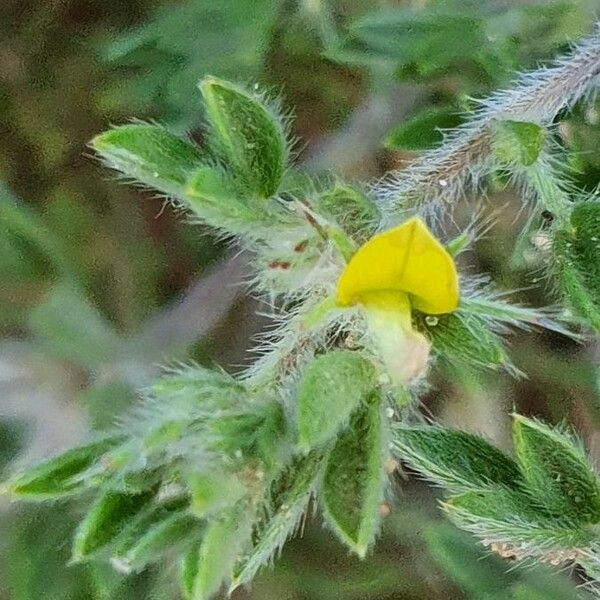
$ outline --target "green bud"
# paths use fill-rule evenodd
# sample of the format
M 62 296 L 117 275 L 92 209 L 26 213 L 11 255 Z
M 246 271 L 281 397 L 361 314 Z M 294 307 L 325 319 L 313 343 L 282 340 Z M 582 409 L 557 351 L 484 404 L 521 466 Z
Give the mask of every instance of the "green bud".
M 320 195 L 315 204 L 316 210 L 326 218 L 334 220 L 345 232 L 359 241 L 366 241 L 373 233 L 380 219 L 379 211 L 373 202 L 362 192 L 350 186 L 338 183 L 331 189 Z

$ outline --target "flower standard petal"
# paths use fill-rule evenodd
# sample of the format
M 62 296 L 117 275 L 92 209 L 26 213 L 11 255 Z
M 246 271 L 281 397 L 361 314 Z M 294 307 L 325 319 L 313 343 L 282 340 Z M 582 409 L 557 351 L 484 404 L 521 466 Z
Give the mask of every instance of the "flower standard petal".
M 361 304 L 367 308 L 374 292 L 395 292 L 405 294 L 409 297 L 411 306 L 427 314 L 442 314 L 454 311 L 458 307 L 459 295 L 458 278 L 454 261 L 448 252 L 432 234 L 421 220 L 415 217 L 395 228 L 377 235 L 364 244 L 353 256 L 338 281 L 337 300 L 339 305 L 346 306 Z
M 430 344 L 423 334 L 412 328 L 412 308 L 428 314 L 440 314 L 452 312 L 457 308 L 459 300 L 458 277 L 454 261 L 448 252 L 432 234 L 420 219 L 412 218 L 400 226 L 375 236 L 367 242 L 353 255 L 338 281 L 336 301 L 339 306 L 359 305 L 363 308 L 373 340 L 393 382 L 402 386 L 419 377 L 426 371 L 430 350 Z

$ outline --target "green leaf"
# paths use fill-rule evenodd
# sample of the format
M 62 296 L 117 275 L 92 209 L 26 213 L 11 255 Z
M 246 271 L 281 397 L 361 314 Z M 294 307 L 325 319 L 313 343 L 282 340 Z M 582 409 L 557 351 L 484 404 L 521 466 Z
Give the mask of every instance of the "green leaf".
M 509 522 L 513 520 L 522 520 L 526 522 L 536 522 L 544 519 L 540 515 L 539 510 L 528 495 L 519 491 L 499 488 L 472 492 L 468 492 L 452 498 L 447 502 L 450 507 L 462 510 L 486 519 Z
M 120 492 L 108 491 L 99 497 L 92 506 L 79 526 L 75 536 L 72 553 L 72 559 L 75 563 L 92 557 L 114 542 L 123 529 L 147 506 L 154 496 L 154 492 L 145 492 L 137 494 L 131 494 Z
M 385 146 L 390 149 L 397 150 L 424 150 L 432 147 L 443 141 L 443 130 L 454 128 L 460 126 L 462 120 L 456 109 L 449 107 L 434 107 L 423 109 L 406 121 L 394 128 L 388 135 L 385 141 Z
M 325 443 L 332 438 L 341 427 L 346 423 L 353 412 L 369 395 L 376 386 L 375 370 L 372 364 L 357 353 L 346 350 L 334 350 L 318 357 L 308 366 L 300 383 L 298 395 L 298 417 L 299 445 L 305 451 Z
M 172 134 L 161 126 L 137 123 L 133 123 L 112 129 L 95 137 L 91 143 L 92 148 L 101 156 L 108 166 L 149 187 L 176 197 L 182 197 L 184 186 L 190 174 L 201 165 L 204 157 L 202 153 L 195 145 Z
M 545 556 L 550 561 L 554 553 L 587 548 L 593 539 L 593 532 L 580 527 L 564 518 L 553 518 L 544 517 L 530 496 L 510 490 L 497 488 L 476 492 L 468 492 L 452 498 L 444 505 L 444 509 L 455 524 L 489 542 L 505 543 L 514 550 L 515 557 L 520 558 Z
M 81 290 L 68 283 L 60 283 L 54 287 L 44 299 L 29 315 L 29 328 L 49 353 L 58 358 L 88 368 L 96 368 L 104 362 L 115 359 L 118 351 L 119 339 L 109 324 L 95 307 L 90 303 Z
M 185 600 L 193 600 L 193 593 L 194 583 L 197 577 L 200 560 L 199 556 L 201 543 L 200 540 L 190 547 L 188 551 L 184 553 L 180 563 L 179 578 L 180 589 Z
M 188 194 L 199 200 L 214 206 L 218 206 L 224 203 L 235 201 L 237 194 L 234 184 L 228 178 L 225 172 L 217 166 L 209 165 L 203 165 L 194 171 L 188 182 L 187 187 Z M 200 208 L 199 212 L 202 217 Z
M 247 412 L 242 412 L 216 417 L 209 424 L 210 433 L 212 438 L 210 442 L 210 448 L 234 457 L 240 454 L 247 458 L 252 457 L 261 461 L 261 466 L 268 471 L 277 466 L 277 461 L 281 445 L 281 440 L 285 432 L 286 424 L 282 407 L 278 402 L 271 401 L 263 403 L 255 402 Z
M 25 240 L 36 248 L 43 254 L 58 273 L 66 279 L 76 280 L 75 262 L 69 249 L 64 243 L 46 224 L 36 212 L 13 196 L 0 180 L 0 225 L 3 233 L 2 237 L 8 249 L 13 249 L 12 237 Z M 24 263 L 23 250 L 17 248 L 14 258 L 17 263 Z
M 191 494 L 191 511 L 198 517 L 206 518 L 238 502 L 247 491 L 241 479 L 232 472 L 222 471 L 224 472 L 191 472 L 186 477 L 186 482 Z
M 436 426 L 411 427 L 400 425 L 395 425 L 392 432 L 392 441 L 393 447 L 398 456 L 423 473 L 423 475 L 453 492 L 460 492 L 472 490 L 479 490 L 488 486 L 505 486 L 513 489 L 521 483 L 521 476 L 517 464 L 502 452 L 479 437 L 465 432 L 451 430 Z
M 56 457 L 42 463 L 12 478 L 8 483 L 9 490 L 15 495 L 32 500 L 45 500 L 58 498 L 81 492 L 86 487 L 85 478 L 79 476 L 89 468 L 104 454 L 124 439 L 118 436 L 105 438 L 80 447 L 72 449 Z
M 419 74 L 420 78 L 454 71 L 466 62 L 472 63 L 474 56 L 478 56 L 490 42 L 485 36 L 484 23 L 481 12 L 467 11 L 460 4 L 449 7 L 447 5 L 421 9 L 403 8 L 384 8 L 368 13 L 353 23 L 348 34 L 341 37 L 339 43 L 327 53 L 335 59 L 362 66 L 395 68 L 400 78 L 406 70 Z
M 250 192 L 255 193 L 264 198 L 268 198 L 276 193 L 282 178 L 287 155 L 287 147 L 284 128 L 281 119 L 264 101 L 260 95 L 250 93 L 228 82 L 211 77 L 205 77 L 199 85 L 203 95 L 216 146 L 234 175 Z
M 464 309 L 460 309 L 454 313 L 437 317 L 425 317 L 421 319 L 422 326 L 430 337 L 434 351 L 448 364 L 452 366 L 459 364 L 468 369 L 476 368 L 497 370 L 503 367 L 510 371 L 515 370 L 505 352 L 502 338 L 490 328 L 489 324 L 482 316 L 470 313 Z
M 133 570 L 139 570 L 151 562 L 158 560 L 166 553 L 194 541 L 199 538 L 202 530 L 198 519 L 186 511 L 177 511 L 166 515 L 163 520 L 153 523 L 135 540 L 129 540 L 129 544 L 117 548 L 113 556 L 120 566 Z
M 360 557 L 364 558 L 375 537 L 380 525 L 380 505 L 383 500 L 386 477 L 384 466 L 384 448 L 380 405 L 378 401 L 374 401 L 360 409 L 354 414 L 347 429 L 341 434 L 328 458 L 323 483 L 320 492 L 320 500 L 326 520 L 340 539 Z
M 186 184 L 186 202 L 190 209 L 208 225 L 225 231 L 229 235 L 241 234 L 255 237 L 272 234 L 272 230 L 267 230 L 277 222 L 278 215 L 262 202 L 258 205 L 254 199 L 245 197 L 223 171 L 215 166 L 204 165 L 195 171 Z
M 328 219 L 332 219 L 340 225 L 345 232 L 359 241 L 366 241 L 374 231 L 380 219 L 379 211 L 374 203 L 361 191 L 343 183 L 337 183 L 334 187 L 326 191 L 319 196 L 315 205 L 316 210 Z
M 487 597 L 496 598 L 494 594 L 504 592 L 516 579 L 514 572 L 507 572 L 506 565 L 498 556 L 491 555 L 478 541 L 468 534 L 461 531 L 449 523 L 443 521 L 430 525 L 425 530 L 425 537 L 429 551 L 435 561 L 453 581 L 457 582 L 474 600 Z
M 197 555 L 197 567 L 193 581 L 191 600 L 209 600 L 219 590 L 223 583 L 230 580 L 236 562 L 251 540 L 251 522 L 247 515 L 249 508 L 245 510 L 232 510 L 220 519 L 210 522 L 207 527 Z M 187 570 L 188 575 L 184 578 L 184 582 L 187 587 L 192 569 L 190 564 Z
M 323 455 L 317 451 L 305 456 L 297 458 L 281 475 L 272 485 L 270 505 L 266 509 L 267 518 L 257 526 L 254 536 L 254 545 L 239 563 L 230 591 L 253 580 L 259 569 L 270 562 L 286 541 L 296 530 L 301 519 L 305 512 L 316 485 L 323 463 Z
M 198 79 L 206 73 L 214 73 L 223 77 L 233 77 L 246 81 L 261 73 L 267 51 L 271 45 L 272 33 L 280 14 L 281 0 L 253 0 L 249 3 L 232 0 L 187 0 L 173 5 L 151 4 L 140 26 L 133 29 L 127 28 L 120 36 L 109 35 L 110 40 L 103 52 L 112 69 L 118 67 L 126 69 L 126 76 L 113 78 L 111 86 L 102 95 L 103 102 L 111 108 L 115 105 L 122 114 L 124 109 L 139 113 L 158 115 L 178 125 L 181 130 L 190 130 L 199 124 L 202 114 L 198 107 L 196 92 Z
M 519 464 L 529 492 L 534 499 L 554 515 L 571 519 L 579 523 L 597 523 L 600 519 L 600 489 L 597 478 L 585 454 L 580 442 L 565 432 L 550 428 L 544 424 L 520 415 L 514 415 L 513 430 L 515 448 Z
M 546 130 L 538 124 L 528 122 L 505 120 L 496 123 L 494 129 L 494 152 L 497 158 L 503 162 L 525 166 L 531 166 L 536 162 L 545 145 L 546 139 Z
M 186 497 L 181 496 L 162 502 L 152 502 L 147 505 L 133 518 L 124 526 L 116 538 L 111 551 L 112 557 L 122 557 L 144 537 L 147 533 L 155 528 L 160 526 L 174 515 L 182 514 L 190 503 Z
M 566 300 L 587 322 L 591 327 L 600 333 L 600 201 L 586 201 L 575 204 L 571 214 L 571 229 L 567 231 L 556 231 L 553 246 L 556 258 L 555 262 L 560 285 Z

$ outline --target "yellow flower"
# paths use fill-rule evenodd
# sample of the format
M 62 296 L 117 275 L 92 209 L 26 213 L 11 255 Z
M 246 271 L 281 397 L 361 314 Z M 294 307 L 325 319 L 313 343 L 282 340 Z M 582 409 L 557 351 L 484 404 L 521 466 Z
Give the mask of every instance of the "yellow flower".
M 450 255 L 419 218 L 412 218 L 398 227 L 374 236 L 354 254 L 338 281 L 337 292 L 337 304 L 343 306 L 360 305 L 366 313 L 370 329 L 377 341 L 380 351 L 393 379 L 399 383 L 405 383 L 421 374 L 425 368 L 429 352 L 429 344 L 424 336 L 412 328 L 411 312 L 413 308 L 430 315 L 437 315 L 453 312 L 459 305 L 459 285 L 455 263 Z

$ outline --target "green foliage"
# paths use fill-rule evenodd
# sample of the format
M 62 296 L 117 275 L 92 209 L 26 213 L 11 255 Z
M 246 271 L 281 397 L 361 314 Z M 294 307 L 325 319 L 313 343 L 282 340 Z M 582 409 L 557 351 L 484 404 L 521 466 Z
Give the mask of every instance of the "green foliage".
M 554 238 L 554 250 L 556 257 L 555 265 L 560 287 L 565 299 L 581 316 L 588 325 L 597 331 L 600 331 L 600 205 L 595 199 L 576 203 L 572 210 L 569 229 L 556 231 Z
M 239 562 L 232 584 L 231 589 L 250 583 L 262 566 L 269 563 L 287 540 L 296 530 L 312 496 L 323 465 L 323 455 L 319 452 L 314 452 L 306 456 L 299 458 L 272 484 L 267 502 L 265 518 L 258 523 L 255 529 L 253 545 Z
M 95 307 L 91 305 L 81 290 L 69 283 L 63 283 L 54 287 L 45 298 L 29 315 L 29 330 L 39 339 L 40 343 L 49 354 L 87 368 L 96 368 L 104 362 L 114 357 L 120 349 L 118 339 L 112 328 Z M 68 313 L 64 307 L 69 307 Z
M 374 230 L 380 219 L 380 215 L 376 206 L 363 191 L 342 183 L 337 183 L 332 188 L 319 195 L 315 205 L 316 210 L 321 214 L 339 224 L 347 234 L 359 241 L 363 241 L 367 234 Z
M 568 434 L 550 428 L 542 423 L 520 416 L 514 416 L 514 441 L 516 454 L 528 489 L 532 495 L 554 515 L 585 523 L 597 523 L 600 519 L 600 488 L 597 477 L 590 466 L 579 440 L 571 439 Z
M 507 120 L 498 122 L 495 127 L 494 136 L 494 151 L 498 159 L 505 163 L 513 163 L 527 167 L 535 163 L 543 150 L 546 140 L 546 133 L 545 129 L 534 123 Z
M 198 79 L 209 72 L 222 76 L 244 80 L 259 73 L 264 62 L 270 36 L 275 26 L 278 10 L 282 3 L 278 0 L 255 0 L 251 5 L 232 0 L 225 0 L 217 4 L 207 0 L 188 0 L 175 7 L 163 6 L 154 11 L 147 23 L 122 35 L 105 47 L 104 56 L 107 62 L 127 75 L 119 78 L 119 86 L 105 94 L 105 102 L 139 112 L 149 112 L 154 116 L 159 115 L 182 128 L 198 123 L 199 116 L 193 92 Z
M 235 177 L 245 189 L 248 195 L 256 194 L 263 198 L 269 198 L 277 192 L 283 173 L 287 156 L 286 134 L 280 117 L 268 107 L 259 95 L 253 95 L 230 83 L 207 76 L 200 84 L 212 133 L 214 146 Z
M 407 428 L 403 426 L 394 429 L 394 447 L 398 455 L 441 486 L 451 495 L 443 507 L 457 525 L 474 533 L 502 555 L 522 560 L 533 557 L 553 565 L 583 558 L 594 538 L 593 531 L 585 526 L 598 521 L 598 482 L 577 440 L 557 429 L 553 429 L 519 415 L 514 415 L 514 442 L 517 458 L 516 463 L 477 437 L 436 427 Z
M 517 486 L 521 478 L 516 463 L 502 452 L 479 437 L 463 432 L 450 430 L 435 426 L 409 427 L 397 424 L 393 429 L 392 443 L 396 452 L 430 479 L 454 492 L 477 490 L 491 486 L 504 486 L 510 488 Z
M 16 495 L 33 500 L 44 500 L 56 498 L 81 492 L 86 488 L 85 480 L 81 475 L 95 463 L 100 460 L 104 454 L 124 439 L 120 435 L 101 439 L 83 446 L 71 449 L 65 453 L 40 464 L 12 478 L 8 485 L 11 492 Z
M 386 437 L 383 431 L 381 408 L 377 401 L 372 400 L 369 404 L 360 408 L 353 417 L 346 431 L 342 433 L 328 457 L 322 487 L 319 496 L 327 522 L 339 538 L 360 557 L 364 558 L 369 548 L 373 544 L 379 525 L 381 505 L 384 499 L 384 488 L 386 476 L 384 469 L 384 461 L 385 457 L 383 443 Z
M 443 130 L 448 130 L 459 126 L 462 120 L 456 109 L 451 107 L 434 107 L 421 110 L 411 118 L 397 126 L 388 134 L 385 143 L 386 147 L 395 150 L 406 150 L 413 151 L 427 149 L 437 145 L 443 140 Z
M 448 524 L 429 525 L 425 532 L 429 550 L 437 564 L 466 591 L 468 597 L 477 600 L 484 598 L 492 600 L 580 600 L 589 596 L 577 590 L 545 567 L 528 565 L 524 569 L 514 565 L 509 571 L 499 557 L 489 553 L 487 549 L 480 545 L 475 545 L 472 539 Z
M 192 472 L 187 477 L 187 483 L 191 496 L 191 504 L 190 509 L 197 517 L 204 518 L 217 513 L 235 504 L 241 499 L 245 492 L 243 485 L 239 480 L 233 479 L 227 474 L 216 472 Z
M 335 284 L 357 247 L 393 219 L 387 199 L 329 177 L 316 180 L 296 169 L 284 178 L 291 152 L 286 119 L 258 92 L 206 75 L 200 85 L 209 127 L 201 148 L 159 126 L 133 123 L 97 136 L 91 145 L 110 167 L 148 187 L 170 196 L 219 234 L 254 252 L 253 287 L 265 293 L 278 314 L 279 328 L 261 342 L 259 359 L 234 377 L 215 369 L 179 368 L 143 390 L 140 405 L 113 428 L 119 438 L 105 451 L 79 448 L 15 479 L 14 494 L 56 497 L 86 490 L 96 495 L 76 534 L 72 560 L 97 564 L 106 558 L 121 572 L 176 558 L 181 562 L 181 589 L 188 599 L 209 600 L 225 583 L 235 587 L 249 583 L 299 528 L 314 495 L 318 499 L 329 527 L 362 558 L 378 533 L 386 481 L 385 468 L 389 420 L 401 420 L 393 425 L 395 451 L 452 494 L 445 506 L 454 520 L 507 558 L 531 558 L 558 564 L 580 560 L 594 551 L 595 533 L 588 525 L 600 519 L 596 478 L 578 446 L 564 434 L 521 420 L 517 424 L 517 462 L 476 436 L 435 427 L 410 427 L 415 410 L 409 399 L 420 397 L 428 382 L 416 379 L 399 391 L 372 341 L 362 305 L 345 310 L 335 303 Z M 512 39 L 530 31 L 521 8 L 495 13 L 471 3 L 433 1 L 422 9 L 387 9 L 362 17 L 344 37 L 322 28 L 332 56 L 371 68 L 376 74 L 431 83 L 435 105 L 463 107 L 459 94 L 482 90 L 504 77 L 518 58 Z M 403 326 L 428 333 L 432 355 L 465 369 L 512 369 L 501 338 L 511 328 L 539 325 L 560 333 L 569 333 L 550 311 L 522 308 L 503 299 L 488 288 L 461 276 L 461 307 L 451 315 L 416 315 Z M 80 366 L 91 379 L 111 362 L 124 363 L 131 345 L 115 335 L 93 302 L 70 281 L 77 279 L 64 265 L 58 270 L 70 285 L 60 284 L 31 317 L 31 328 L 54 355 Z M 225 2 L 208 15 L 204 0 L 187 3 L 175 21 L 163 12 L 151 26 L 114 52 L 120 59 L 163 51 L 165 68 L 171 70 L 174 56 L 185 75 L 177 89 L 183 102 L 168 101 L 180 116 L 196 101 L 187 89 L 189 65 L 202 55 L 178 39 L 181 15 L 224 16 L 219 41 L 229 29 L 228 15 L 251 37 L 271 30 L 280 2 L 256 3 L 255 14 L 264 17 L 250 32 L 247 6 Z M 466 125 L 449 146 L 463 151 L 464 171 L 474 176 L 482 163 L 539 181 L 553 166 L 539 159 L 547 130 L 531 123 L 508 121 L 500 110 L 495 128 Z M 423 111 L 390 136 L 396 146 L 413 149 L 432 144 L 431 130 L 450 117 L 440 109 Z M 25 214 L 8 204 L 11 235 L 30 231 L 29 242 L 58 266 L 61 248 Z M 454 197 L 432 198 L 432 228 L 443 243 L 447 241 L 439 225 Z M 537 73 L 514 92 L 522 101 L 516 105 L 529 118 L 528 83 L 536 92 Z M 554 102 L 555 112 L 592 88 L 579 83 Z M 567 39 L 565 19 L 555 19 L 547 46 Z M 543 206 L 565 206 L 561 185 L 550 185 L 553 198 Z M 471 237 L 470 226 L 449 244 L 457 253 Z M 444 83 L 451 71 L 459 71 L 468 84 Z M 399 414 L 385 403 L 400 395 L 406 399 Z M 327 13 L 324 3 L 306 3 L 305 12 Z M 464 189 L 440 175 L 436 187 Z M 577 236 L 576 211 L 565 235 Z M 444 165 L 444 142 L 433 156 Z M 459 135 L 475 131 L 484 137 L 464 140 Z M 577 268 L 580 280 L 587 273 L 583 258 Z M 113 592 L 109 580 L 100 593 L 109 598 Z M 424 169 L 417 167 L 407 177 L 421 178 Z M 514 597 L 531 589 L 522 581 Z M 153 88 L 156 97 L 164 90 L 163 82 Z M 484 108 L 492 114 L 496 96 Z M 11 261 L 19 254 L 9 243 Z M 531 186 L 542 197 L 542 185 Z
M 510 361 L 505 351 L 502 338 L 489 328 L 489 324 L 483 316 L 460 310 L 453 314 L 434 319 L 423 318 L 423 324 L 432 341 L 434 347 L 444 361 L 451 365 L 463 365 L 467 368 L 475 367 L 497 369 L 503 367 L 510 368 Z
M 113 561 L 122 569 L 140 570 L 148 564 L 154 562 L 168 552 L 175 550 L 181 550 L 182 546 L 189 545 L 190 540 L 200 535 L 202 531 L 199 526 L 199 521 L 193 516 L 182 510 L 166 515 L 164 519 L 157 522 L 153 522 L 151 528 L 143 531 L 139 538 L 130 540 L 117 546 L 113 555 Z
M 250 540 L 251 528 L 248 512 L 248 507 L 241 508 L 237 511 L 233 511 L 221 519 L 213 521 L 208 527 L 204 534 L 197 556 L 198 565 L 193 581 L 190 598 L 194 600 L 207 600 L 213 597 L 224 581 L 229 581 L 232 575 L 233 569 L 238 557 Z
M 135 123 L 115 128 L 97 136 L 91 141 L 91 146 L 102 158 L 108 166 L 149 187 L 175 197 L 181 197 L 184 186 L 189 176 L 202 162 L 205 157 L 199 149 L 191 143 L 172 134 L 162 127 L 155 125 Z
M 154 496 L 152 492 L 145 492 L 134 494 L 109 491 L 100 496 L 88 512 L 86 516 L 79 526 L 75 536 L 72 554 L 72 559 L 77 562 L 89 559 L 114 541 L 125 525 L 143 509 L 147 506 Z
M 337 350 L 316 358 L 307 369 L 301 381 L 298 396 L 298 424 L 299 446 L 305 451 L 322 445 L 331 440 L 362 402 L 366 402 L 376 385 L 374 378 L 375 372 L 373 366 L 357 353 L 345 350 Z

